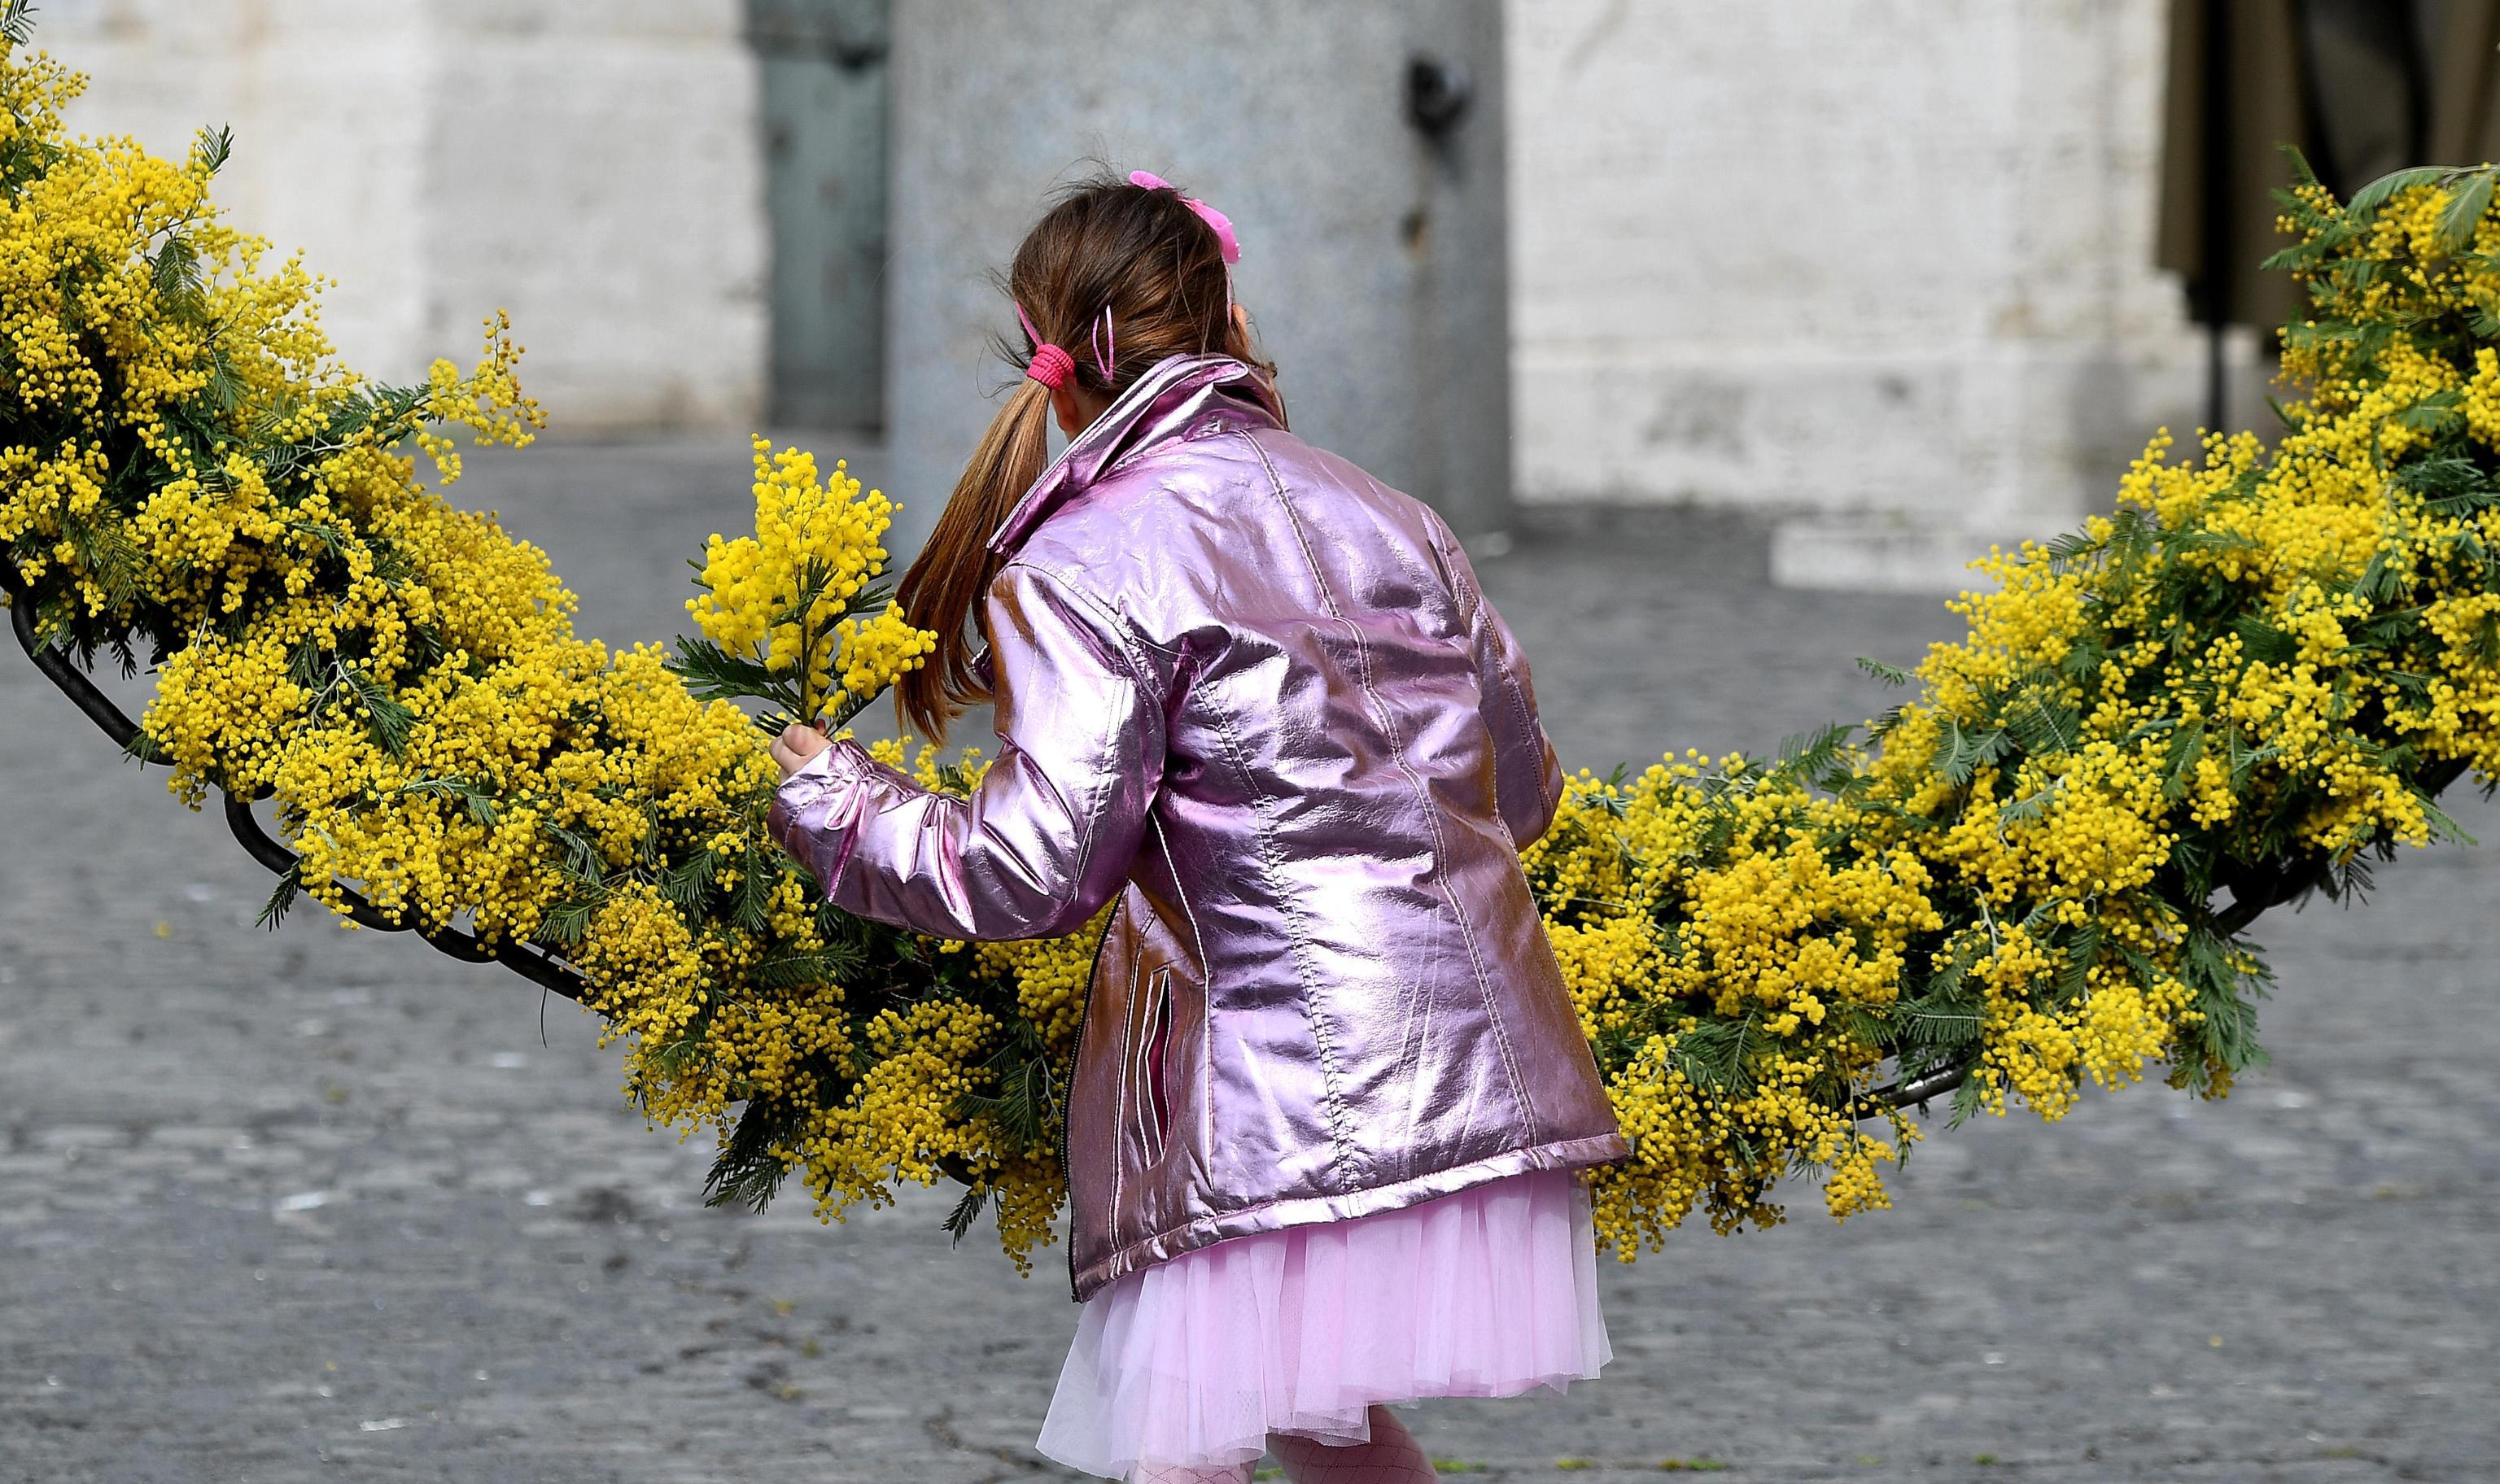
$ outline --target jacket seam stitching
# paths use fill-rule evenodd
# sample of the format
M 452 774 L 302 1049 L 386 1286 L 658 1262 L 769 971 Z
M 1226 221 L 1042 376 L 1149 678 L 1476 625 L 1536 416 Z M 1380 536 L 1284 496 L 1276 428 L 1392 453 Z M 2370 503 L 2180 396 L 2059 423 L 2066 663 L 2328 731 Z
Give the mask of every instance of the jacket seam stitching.
M 1539 1122 L 1517 1061 L 1483 958 L 1474 925 L 1448 876 L 1446 841 L 1431 791 L 1406 758 L 1403 738 L 1391 711 L 1380 696 L 1372 678 L 1370 652 L 1358 628 L 1345 618 L 1312 551 L 1299 514 L 1264 448 L 1254 436 L 1248 440 L 1267 473 L 1270 489 L 1310 568 L 1317 591 L 1332 619 L 1345 629 L 1357 659 L 1357 679 L 1390 743 L 1391 756 L 1416 796 L 1431 841 L 1433 875 L 1458 922 L 1493 1035 L 1530 1140 L 1537 1139 Z
M 1023 570 L 1044 579 L 1075 604 L 1087 610 L 1119 649 L 1123 664 L 1131 670 L 1131 679 L 1140 687 L 1141 694 L 1152 694 L 1152 688 L 1146 684 L 1148 671 L 1137 651 L 1149 650 L 1177 659 L 1179 651 L 1157 643 L 1136 632 L 1125 614 L 1112 604 L 1085 589 L 1069 574 L 1021 556 L 1002 565 L 1001 572 Z
M 1347 1179 L 1353 1149 L 1345 1135 L 1342 1103 L 1342 1069 L 1328 1017 L 1321 1014 L 1318 987 L 1310 966 L 1310 939 L 1305 913 L 1292 894 L 1282 889 L 1282 880 L 1275 867 L 1275 852 L 1263 821 L 1261 839 L 1263 856 L 1269 858 L 1271 889 L 1294 925 L 1298 976 L 1303 984 L 1303 1010 L 1307 1029 L 1320 1055 L 1324 1090 L 1332 1142 L 1331 1167 Z M 1282 484 L 1266 452 L 1254 436 L 1243 436 L 1282 504 Z M 1226 718 L 1223 730 L 1247 782 L 1250 774 Z M 1289 524 L 1316 576 L 1317 566 L 1288 507 Z M 1323 580 L 1320 584 L 1324 602 L 1333 608 Z M 1254 796 L 1266 801 L 1253 787 Z
M 1525 737 L 1533 739 L 1541 735 L 1532 707 L 1506 653 L 1492 642 L 1494 638 L 1485 621 L 1488 602 L 1477 581 L 1457 579 L 1457 565 L 1452 565 L 1453 582 L 1469 601 L 1468 627 L 1479 642 L 1486 645 L 1506 697 Z M 1547 769 L 1540 755 L 1536 789 L 1540 811 L 1550 815 L 1558 799 L 1548 795 L 1545 788 Z M 1496 769 L 1497 814 L 1500 814 L 1498 773 Z M 1511 834 L 1505 815 L 1502 823 L 1506 835 Z M 1518 847 L 1513 837 L 1514 854 Z
M 1107 812 L 1117 780 L 1106 778 L 1099 783 L 1088 804 L 1076 857 L 1070 876 L 1071 902 L 1081 899 L 1082 887 L 1093 857 L 1102 819 Z M 1071 600 L 1088 609 L 1099 622 L 1111 617 L 1102 605 L 1045 567 L 1020 562 L 1010 562 L 1001 568 L 1003 572 L 1019 568 L 1046 581 Z M 1105 627 L 1120 653 L 1121 662 L 1130 672 L 1126 679 L 1141 702 L 1153 695 L 1120 623 L 1115 620 Z M 1098 745 L 1098 754 L 1105 749 L 1119 728 L 1120 719 L 1116 713 L 1107 722 Z M 1056 904 L 1061 912 L 1069 904 Z
M 1331 1039 L 1316 1009 L 1316 984 L 1312 971 L 1305 916 L 1292 894 L 1285 890 L 1268 818 L 1270 798 L 1258 787 L 1225 708 L 1210 701 L 1207 708 L 1234 766 L 1251 799 L 1255 840 L 1266 884 L 1279 908 L 1293 923 L 1293 954 L 1297 977 L 1301 985 L 1305 1025 L 1321 1056 L 1322 1111 L 1329 1124 L 1332 1168 L 1344 1176 L 1350 1149 L 1345 1134 L 1339 1070 Z
M 1487 602 L 1470 570 L 1447 552 L 1440 552 L 1455 593 L 1467 610 L 1465 617 L 1469 632 L 1474 641 L 1481 645 L 1491 638 L 1485 624 Z M 1526 737 L 1542 738 L 1531 707 L 1528 705 L 1525 694 L 1504 656 L 1498 650 L 1491 653 L 1495 668 Z M 1521 848 L 1501 803 L 1500 759 L 1496 757 L 1492 782 L 1496 822 L 1515 862 Z M 1438 550 L 1442 536 L 1448 535 L 1451 547 L 1459 543 L 1436 517 L 1428 536 Z M 1537 789 L 1541 809 L 1550 814 L 1554 801 L 1544 797 L 1544 759 L 1540 753 Z M 1499 1026 L 1497 1011 L 1493 1013 L 1507 1054 L 1506 1028 Z M 1529 1101 L 1524 1085 L 1518 1088 L 1524 1106 Z

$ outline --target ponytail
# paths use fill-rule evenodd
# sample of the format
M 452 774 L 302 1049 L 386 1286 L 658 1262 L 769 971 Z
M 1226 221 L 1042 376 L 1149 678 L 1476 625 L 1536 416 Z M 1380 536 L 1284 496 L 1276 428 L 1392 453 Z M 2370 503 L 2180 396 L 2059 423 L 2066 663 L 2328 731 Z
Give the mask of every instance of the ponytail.
M 950 720 L 967 705 L 988 701 L 991 694 L 974 670 L 970 633 L 982 624 L 981 599 L 1002 563 L 986 543 L 1046 466 L 1051 394 L 1039 381 L 1020 380 L 982 438 L 942 511 L 933 532 L 903 577 L 897 595 L 911 624 L 938 635 L 935 649 L 921 667 L 904 673 L 897 685 L 897 708 L 906 726 L 915 726 L 931 741 L 943 742 Z
M 997 341 L 1002 357 L 1024 372 L 969 462 L 927 542 L 900 582 L 898 597 L 911 625 L 937 634 L 936 647 L 922 666 L 902 675 L 895 701 L 905 726 L 938 743 L 962 707 L 992 699 L 972 662 L 973 634 L 984 624 L 983 599 L 1003 560 L 988 550 L 988 540 L 1047 466 L 1052 386 L 1072 385 L 1109 401 L 1168 356 L 1228 351 L 1273 375 L 1232 317 L 1228 240 L 1197 204 L 1158 178 L 1140 174 L 1124 180 L 1103 177 L 1072 184 L 1027 236 L 1000 286 L 1015 307 L 1025 342 Z M 1274 404 L 1272 382 L 1262 377 L 1261 395 Z

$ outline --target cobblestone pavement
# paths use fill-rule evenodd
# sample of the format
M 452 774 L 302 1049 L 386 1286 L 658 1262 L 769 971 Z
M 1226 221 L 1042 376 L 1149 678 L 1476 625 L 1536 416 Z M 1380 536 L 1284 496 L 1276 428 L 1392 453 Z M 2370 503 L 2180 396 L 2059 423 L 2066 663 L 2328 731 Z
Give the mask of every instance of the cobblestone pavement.
M 592 1022 L 504 975 L 303 915 L 275 936 L 250 925 L 267 885 L 210 818 L 187 815 L 82 725 L 13 653 L 0 656 L 0 1480 L 960 1481 L 1065 1478 L 1029 1450 L 1074 1316 L 1050 1265 L 1027 1282 L 976 1241 L 949 1252 L 935 1192 L 827 1230 L 794 1207 L 759 1218 L 700 1209 L 705 1154 L 629 1114 Z M 1723 1461 L 1738 1480 L 2484 1480 L 2500 1476 L 2500 1033 L 2489 956 L 2500 944 L 2500 855 L 2448 849 L 2402 861 L 2362 911 L 2315 910 L 2264 925 L 2284 984 L 2264 1018 L 2276 1065 L 2224 1105 L 2198 1105 L 2156 1085 L 2095 1096 L 2057 1128 L 2020 1114 L 1933 1138 L 1895 1183 L 1898 1209 L 1835 1228 L 1807 1198 L 1790 1228 L 1727 1240 L 1688 1227 L 1665 1252 L 1603 1272 L 1618 1357 L 1603 1379 L 1562 1398 L 1424 1406 L 1413 1425 L 1433 1450 L 1494 1478 L 1652 1478 L 1666 1461 Z M 1772 592 L 1759 540 L 1724 520 L 1660 516 L 1561 525 L 1483 567 L 1533 657 L 1549 717 L 1574 764 L 1748 744 L 1886 703 L 1850 658 L 1908 661 L 1953 626 L 1938 602 Z M 584 627 L 609 638 L 674 633 L 688 556 L 710 530 L 743 525 L 742 448 L 720 443 L 553 448 L 481 466 L 465 492 L 547 547 L 584 596 Z M 2500 835 L 2500 810 L 2475 806 L 2467 824 Z

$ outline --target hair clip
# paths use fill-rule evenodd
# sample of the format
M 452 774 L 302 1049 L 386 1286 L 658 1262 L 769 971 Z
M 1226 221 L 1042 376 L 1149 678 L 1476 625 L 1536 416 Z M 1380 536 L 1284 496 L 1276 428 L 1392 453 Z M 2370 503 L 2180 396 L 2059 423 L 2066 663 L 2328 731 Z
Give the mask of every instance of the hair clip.
M 1197 198 L 1182 198 L 1185 205 L 1213 230 L 1218 240 L 1222 258 L 1228 266 L 1237 264 L 1240 259 L 1240 247 L 1232 223 L 1225 214 Z M 1152 173 L 1140 170 L 1131 172 L 1129 178 L 1131 183 L 1151 190 L 1173 190 L 1177 195 L 1176 188 Z

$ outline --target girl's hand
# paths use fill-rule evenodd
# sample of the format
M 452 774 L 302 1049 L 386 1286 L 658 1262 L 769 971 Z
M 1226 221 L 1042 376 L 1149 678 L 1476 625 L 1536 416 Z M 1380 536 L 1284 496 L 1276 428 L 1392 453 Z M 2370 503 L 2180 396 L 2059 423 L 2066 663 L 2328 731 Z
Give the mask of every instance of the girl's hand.
M 812 726 L 802 725 L 793 725 L 784 729 L 772 745 L 771 755 L 780 769 L 785 780 L 832 744 L 823 733 Z

